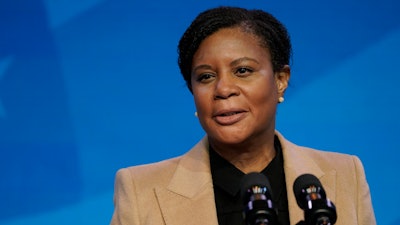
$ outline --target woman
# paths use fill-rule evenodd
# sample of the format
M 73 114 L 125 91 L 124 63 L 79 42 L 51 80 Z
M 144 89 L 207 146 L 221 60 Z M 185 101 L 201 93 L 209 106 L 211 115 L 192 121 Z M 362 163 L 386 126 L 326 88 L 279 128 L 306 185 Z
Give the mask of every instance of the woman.
M 363 225 L 375 224 L 375 220 L 368 187 L 361 162 L 356 156 L 320 151 L 298 146 L 287 141 L 275 128 L 275 118 L 277 105 L 283 101 L 290 76 L 289 64 L 291 53 L 290 39 L 285 27 L 271 15 L 259 10 L 249 10 L 232 7 L 218 7 L 199 14 L 186 31 L 179 42 L 179 66 L 189 89 L 193 95 L 197 111 L 197 115 L 206 135 L 199 143 L 183 156 L 152 164 L 132 167 L 119 170 L 116 177 L 115 196 L 115 210 L 111 224 L 165 224 L 169 225 L 194 224 L 222 225 L 227 224 L 243 224 L 242 207 L 239 184 L 242 177 L 249 172 L 261 172 L 269 178 L 280 224 L 296 224 L 304 219 L 303 211 L 297 206 L 295 197 L 291 190 L 295 179 L 301 174 L 310 173 L 319 178 L 328 196 L 337 205 L 338 225 L 357 224 Z

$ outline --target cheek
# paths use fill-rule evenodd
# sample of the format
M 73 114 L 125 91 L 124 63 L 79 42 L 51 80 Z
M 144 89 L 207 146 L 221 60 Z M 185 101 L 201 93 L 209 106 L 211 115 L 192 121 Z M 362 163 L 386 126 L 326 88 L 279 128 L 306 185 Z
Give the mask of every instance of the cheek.
M 207 92 L 203 90 L 196 88 L 198 89 L 193 89 L 193 93 L 194 101 L 196 108 L 198 112 L 203 112 L 207 111 L 208 106 L 210 106 L 210 102 L 208 101 L 209 97 L 207 94 Z
M 249 96 L 252 96 L 249 99 L 255 107 L 263 111 L 267 110 L 274 106 L 277 101 L 278 96 L 277 91 L 277 87 L 276 89 L 275 83 L 268 81 L 264 81 L 264 84 L 264 85 L 259 85 L 263 82 L 259 82 L 259 84 L 251 89 L 248 90 Z

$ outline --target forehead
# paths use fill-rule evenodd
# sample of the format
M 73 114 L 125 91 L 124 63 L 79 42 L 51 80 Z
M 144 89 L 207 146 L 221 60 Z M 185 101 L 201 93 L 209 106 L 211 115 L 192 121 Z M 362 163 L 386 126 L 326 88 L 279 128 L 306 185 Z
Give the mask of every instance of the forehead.
M 244 24 L 241 25 L 238 25 L 230 27 L 224 27 L 217 30 L 210 34 L 201 41 L 200 44 L 209 38 L 209 37 L 214 36 L 217 34 L 221 34 L 221 33 L 229 35 L 243 35 L 250 39 L 250 38 L 258 41 L 261 46 L 264 42 L 265 42 L 263 38 L 255 32 L 256 31 L 249 26 L 247 26 Z
M 239 52 L 236 54 L 263 54 L 261 55 L 267 54 L 269 59 L 270 52 L 268 48 L 263 45 L 260 37 L 249 31 L 240 27 L 233 27 L 231 28 L 224 28 L 220 29 L 207 37 L 200 43 L 199 47 L 194 55 L 193 60 L 212 55 L 221 55 L 225 53 L 228 54 L 234 52 Z

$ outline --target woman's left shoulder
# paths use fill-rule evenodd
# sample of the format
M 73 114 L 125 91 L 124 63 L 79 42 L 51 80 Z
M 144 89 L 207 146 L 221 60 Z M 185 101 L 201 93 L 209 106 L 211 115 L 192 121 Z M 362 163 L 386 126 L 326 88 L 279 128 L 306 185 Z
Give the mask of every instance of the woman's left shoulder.
M 325 159 L 329 161 L 333 160 L 348 161 L 353 161 L 359 158 L 355 155 L 351 155 L 351 154 L 334 151 L 317 149 L 308 147 L 298 147 L 303 150 L 305 154 L 307 154 L 312 157 L 316 158 Z
M 338 171 L 355 171 L 363 173 L 363 165 L 361 161 L 358 156 L 345 153 L 331 151 L 315 149 L 307 147 L 300 147 L 301 151 L 310 158 L 312 158 L 314 162 L 321 166 L 321 167 L 334 169 Z
M 317 148 L 302 146 L 295 144 L 287 140 L 281 135 L 279 134 L 279 138 L 283 149 L 286 156 L 292 158 L 296 158 L 297 161 L 301 157 L 305 162 L 314 161 L 315 163 L 324 167 L 338 168 L 339 167 L 346 168 L 353 167 L 351 168 L 363 166 L 358 156 L 350 154 L 337 151 L 317 149 Z

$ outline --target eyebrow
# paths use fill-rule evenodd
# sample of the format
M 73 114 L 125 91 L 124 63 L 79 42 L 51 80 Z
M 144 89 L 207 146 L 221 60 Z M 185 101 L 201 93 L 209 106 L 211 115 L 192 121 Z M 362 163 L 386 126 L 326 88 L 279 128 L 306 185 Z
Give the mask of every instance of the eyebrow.
M 196 71 L 200 69 L 212 69 L 212 67 L 211 66 L 206 64 L 202 64 L 202 65 L 197 66 L 192 70 L 192 74 Z
M 247 57 L 243 57 L 238 59 L 237 59 L 231 62 L 230 65 L 233 66 L 234 66 L 241 63 L 241 62 L 248 61 L 252 61 L 258 64 L 260 64 L 257 60 L 252 58 Z
M 234 66 L 240 64 L 242 62 L 246 61 L 250 61 L 254 62 L 258 64 L 261 64 L 258 61 L 252 58 L 246 57 L 241 57 L 243 58 L 239 58 L 235 60 L 230 63 L 230 66 Z M 212 66 L 211 66 L 207 64 L 203 64 L 198 66 L 197 66 L 192 70 L 192 74 L 193 73 L 198 70 L 201 69 L 212 69 Z

